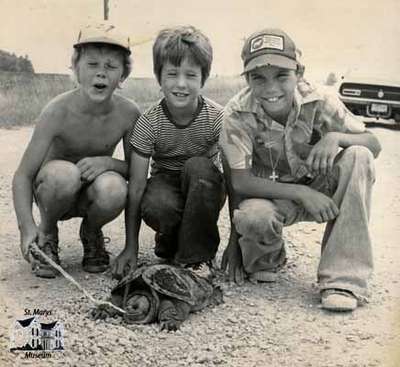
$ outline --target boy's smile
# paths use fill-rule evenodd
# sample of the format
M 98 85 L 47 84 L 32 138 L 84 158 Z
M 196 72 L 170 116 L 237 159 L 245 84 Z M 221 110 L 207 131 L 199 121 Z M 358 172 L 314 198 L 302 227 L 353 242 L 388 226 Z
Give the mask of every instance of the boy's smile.
M 274 66 L 268 65 L 249 71 L 247 75 L 247 80 L 254 96 L 261 104 L 266 113 L 279 122 L 286 122 L 289 113 L 293 104 L 294 96 L 294 92 L 297 84 L 298 78 L 295 71 Z
M 168 61 L 163 65 L 160 83 L 169 109 L 172 114 L 177 113 L 178 115 L 185 114 L 192 114 L 197 110 L 198 100 L 202 86 L 202 75 L 200 66 L 192 62 L 185 56 L 179 66 L 174 65 Z M 173 116 L 178 118 L 181 116 Z
M 118 51 L 102 47 L 89 46 L 84 52 L 81 57 L 78 64 L 78 77 L 79 83 L 83 91 L 87 94 L 90 99 L 97 102 L 101 102 L 110 97 L 121 80 L 123 69 L 122 55 Z

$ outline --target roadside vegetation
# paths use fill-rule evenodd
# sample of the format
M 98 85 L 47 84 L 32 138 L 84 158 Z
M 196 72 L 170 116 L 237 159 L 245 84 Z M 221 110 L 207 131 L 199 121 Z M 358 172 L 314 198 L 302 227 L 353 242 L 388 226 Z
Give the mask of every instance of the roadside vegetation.
M 53 98 L 57 95 L 73 88 L 74 84 L 69 75 L 53 74 L 35 74 L 24 72 L 15 73 L 2 71 L 0 74 L 0 127 L 7 128 L 29 125 L 33 124 L 43 107 Z M 116 92 L 136 101 L 141 109 L 143 111 L 158 100 L 162 96 L 160 92 L 160 88 L 155 79 L 149 78 L 130 78 L 124 82 L 122 89 Z M 204 95 L 223 105 L 237 92 L 243 87 L 245 83 L 243 79 L 239 77 L 214 77 L 209 79 L 204 90 Z

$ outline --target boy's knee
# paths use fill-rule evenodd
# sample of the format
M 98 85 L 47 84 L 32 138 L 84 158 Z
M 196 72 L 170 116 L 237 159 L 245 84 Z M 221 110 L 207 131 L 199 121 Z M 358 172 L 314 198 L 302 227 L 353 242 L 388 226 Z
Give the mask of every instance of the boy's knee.
M 249 235 L 258 237 L 264 235 L 267 233 L 273 233 L 276 235 L 281 235 L 283 224 L 278 218 L 276 214 L 276 208 L 272 201 L 261 199 L 248 199 L 241 202 L 238 209 L 234 210 L 233 221 L 238 233 L 242 235 Z
M 370 177 L 373 181 L 375 178 L 374 157 L 371 151 L 367 147 L 361 146 L 350 146 L 344 150 L 342 158 L 344 164 L 348 164 L 354 167 L 356 165 L 367 172 L 367 177 Z
M 151 227 L 157 231 L 160 231 L 164 233 L 168 233 L 179 225 L 181 221 L 181 211 L 176 202 L 169 197 L 162 198 L 149 195 L 144 195 L 141 205 L 141 212 L 143 220 Z
M 55 160 L 47 163 L 41 168 L 36 178 L 36 185 L 38 194 L 46 193 L 50 193 L 57 190 L 58 195 L 62 196 L 67 195 L 73 195 L 81 188 L 80 172 L 77 166 L 71 162 L 59 160 Z M 45 190 L 41 189 L 45 188 Z
M 125 180 L 122 176 L 115 172 L 105 172 L 97 177 L 91 185 L 89 191 L 89 197 L 91 201 L 95 201 L 98 205 L 105 209 L 123 208 L 126 202 L 128 190 L 127 189 L 127 185 Z
M 372 153 L 367 147 L 361 146 L 350 146 L 344 150 L 344 157 L 349 156 L 353 158 L 353 159 L 362 160 L 366 162 L 373 162 L 374 158 Z

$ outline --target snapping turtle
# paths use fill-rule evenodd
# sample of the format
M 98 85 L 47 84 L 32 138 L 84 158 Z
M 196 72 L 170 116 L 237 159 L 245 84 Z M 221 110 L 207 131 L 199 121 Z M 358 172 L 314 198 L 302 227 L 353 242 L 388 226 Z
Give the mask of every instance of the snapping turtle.
M 216 305 L 223 302 L 221 289 L 211 283 L 206 279 L 195 274 L 191 270 L 170 265 L 158 264 L 145 267 L 141 267 L 121 280 L 111 291 L 111 302 L 127 312 L 122 316 L 126 322 L 141 324 L 159 322 L 162 329 L 177 330 L 183 321 L 187 319 L 190 313 L 198 311 L 209 305 Z

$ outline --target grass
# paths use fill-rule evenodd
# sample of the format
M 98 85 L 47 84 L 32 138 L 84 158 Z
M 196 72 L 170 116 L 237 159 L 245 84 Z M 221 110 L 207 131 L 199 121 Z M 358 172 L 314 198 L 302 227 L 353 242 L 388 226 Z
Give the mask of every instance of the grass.
M 9 128 L 33 124 L 43 107 L 53 98 L 57 95 L 73 88 L 74 84 L 68 75 L 54 74 L 38 74 L 20 73 L 0 72 L 0 127 Z M 141 109 L 143 111 L 158 100 L 162 96 L 158 83 L 153 78 L 130 78 L 124 82 L 123 88 L 117 92 L 127 97 L 136 101 Z M 244 86 L 244 81 L 239 77 L 215 77 L 208 80 L 204 89 L 204 95 L 223 105 Z
M 16 73 L 4 72 L 0 72 L 0 127 L 10 127 L 31 124 L 39 114 L 43 107 L 55 96 L 73 87 L 73 83 L 67 75 L 43 74 Z

